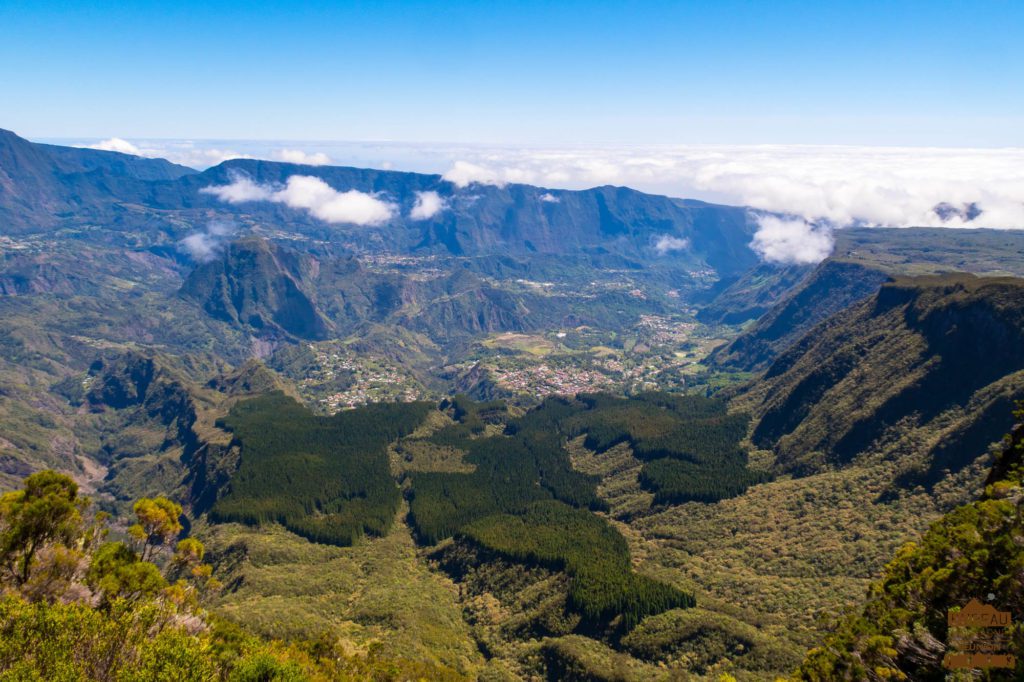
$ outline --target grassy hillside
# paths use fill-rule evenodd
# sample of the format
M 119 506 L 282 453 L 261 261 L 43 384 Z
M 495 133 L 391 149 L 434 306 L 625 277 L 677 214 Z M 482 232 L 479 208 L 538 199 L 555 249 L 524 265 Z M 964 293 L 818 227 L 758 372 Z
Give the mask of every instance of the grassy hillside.
M 385 536 L 347 548 L 313 543 L 278 525 L 199 524 L 195 531 L 209 545 L 216 570 L 228 587 L 212 606 L 218 614 L 262 636 L 301 640 L 336 639 L 347 653 L 413 660 L 456 671 L 470 677 L 487 666 L 462 615 L 458 587 L 441 572 L 432 570 L 400 516 L 407 510 L 401 508 Z
M 718 282 L 710 293 L 710 299 L 700 305 L 697 316 L 700 321 L 710 324 L 742 324 L 750 320 L 756 320 L 769 311 L 782 300 L 813 271 L 813 267 L 806 265 L 781 265 L 770 263 L 762 263 L 738 277 Z
M 479 406 L 467 409 L 457 402 L 454 412 L 463 422 L 438 431 L 430 438 L 435 444 L 458 447 L 467 453 L 463 461 L 475 466 L 473 473 L 411 473 L 411 520 L 419 536 L 432 543 L 453 535 L 514 560 L 567 571 L 572 578 L 567 608 L 583 617 L 582 627 L 600 629 L 615 621 L 628 630 L 647 615 L 678 606 L 692 606 L 691 596 L 631 573 L 628 548 L 617 531 L 589 511 L 604 508 L 594 491 L 598 479 L 575 472 L 564 446 L 566 435 L 589 428 L 585 423 L 569 423 L 605 400 L 596 396 L 592 403 L 549 398 L 542 406 L 509 423 L 506 435 L 471 437 L 483 427 Z
M 22 488 L 0 496 L 0 644 L 0 678 L 15 680 L 178 680 L 184 682 L 267 680 L 318 682 L 350 680 L 466 679 L 458 671 L 441 663 L 409 657 L 407 651 L 385 658 L 379 650 L 352 652 L 331 632 L 321 632 L 318 639 L 262 639 L 207 611 L 222 586 L 206 559 L 205 546 L 194 537 L 183 537 L 182 508 L 164 497 L 137 500 L 131 516 L 111 519 L 104 511 L 99 513 L 70 477 L 47 470 L 27 477 Z M 111 530 L 125 539 L 110 541 Z M 117 530 L 134 521 L 125 534 Z

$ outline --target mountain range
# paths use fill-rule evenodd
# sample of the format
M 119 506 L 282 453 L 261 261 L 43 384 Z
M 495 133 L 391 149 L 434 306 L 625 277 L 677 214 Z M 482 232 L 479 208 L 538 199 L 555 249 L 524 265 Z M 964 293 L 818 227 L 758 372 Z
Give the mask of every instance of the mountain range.
M 980 508 L 1010 517 L 1021 505 L 1015 403 L 1024 397 L 1024 235 L 1021 231 L 859 228 L 836 229 L 834 253 L 818 264 L 765 263 L 750 244 L 758 227 L 756 211 L 606 187 L 571 192 L 516 184 L 459 186 L 434 175 L 236 159 L 200 172 L 157 159 L 38 144 L 0 130 L 0 484 L 11 491 L 36 470 L 69 473 L 100 508 L 124 519 L 135 499 L 166 494 L 182 505 L 184 526 L 203 541 L 225 589 L 205 606 L 255 637 L 330 644 L 355 655 L 414 662 L 451 679 L 776 679 L 857 679 L 870 659 L 875 675 L 936 675 L 938 656 L 917 656 L 941 632 L 932 612 L 968 595 L 960 580 L 952 593 L 895 572 L 902 563 L 938 572 L 955 527 L 997 538 L 1002 562 L 1024 560 L 977 517 Z M 1020 594 L 988 574 L 1005 568 L 985 564 L 987 586 L 1013 604 Z M 904 543 L 920 536 L 927 546 L 886 565 Z M 844 612 L 876 614 L 886 627 L 869 626 Z M 872 648 L 877 634 L 895 654 Z
M 201 173 L 157 159 L 144 159 L 117 153 L 33 144 L 7 131 L 0 132 L 0 210 L 10 230 L 27 235 L 61 227 L 83 228 L 90 225 L 122 234 L 144 229 L 146 244 L 171 243 L 187 235 L 188 228 L 201 229 L 211 220 L 234 220 L 245 226 L 267 225 L 333 243 L 356 243 L 359 250 L 380 252 L 464 255 L 588 255 L 599 258 L 609 255 L 652 261 L 659 259 L 658 241 L 665 237 L 686 241 L 688 248 L 670 255 L 696 266 L 701 262 L 730 273 L 753 265 L 757 258 L 747 246 L 754 227 L 744 209 L 648 195 L 622 187 L 604 187 L 576 192 L 517 185 L 472 185 L 461 188 L 434 175 L 337 167 L 316 167 L 241 159 L 227 161 Z M 230 185 L 241 178 L 258 186 L 281 188 L 293 176 L 317 178 L 339 192 L 357 191 L 394 204 L 399 210 L 381 226 L 326 225 L 305 211 L 269 201 L 225 202 L 202 190 Z M 409 217 L 418 192 L 436 192 L 446 209 L 419 221 Z

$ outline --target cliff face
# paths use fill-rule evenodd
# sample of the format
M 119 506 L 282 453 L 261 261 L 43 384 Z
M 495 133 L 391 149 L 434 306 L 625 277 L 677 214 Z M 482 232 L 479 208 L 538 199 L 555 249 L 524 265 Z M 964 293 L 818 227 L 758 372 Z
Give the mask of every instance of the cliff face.
M 576 192 L 513 184 L 501 186 L 482 184 L 460 187 L 435 175 L 343 167 L 311 166 L 242 159 L 230 160 L 201 173 L 161 160 L 95 150 L 36 144 L 0 129 L 0 220 L 13 233 L 41 233 L 69 225 L 131 235 L 132 244 L 172 243 L 211 219 L 271 225 L 281 232 L 393 254 L 426 253 L 475 256 L 546 255 L 628 258 L 651 264 L 667 264 L 684 271 L 710 269 L 730 277 L 758 264 L 757 255 L 748 247 L 754 227 L 745 209 L 651 195 L 621 187 L 599 187 Z M 294 175 L 317 177 L 338 192 L 356 191 L 372 194 L 397 209 L 380 225 L 327 224 L 302 210 L 271 201 L 225 202 L 203 190 L 232 183 L 242 176 L 267 187 L 281 187 Z M 444 202 L 444 209 L 423 220 L 409 216 L 420 192 L 436 192 Z M 657 246 L 666 236 L 687 247 L 666 252 Z
M 187 450 L 196 446 L 197 437 L 193 429 L 197 419 L 196 410 L 192 397 L 186 385 L 152 358 L 135 352 L 129 352 L 108 360 L 98 360 L 91 369 L 92 380 L 84 399 L 92 411 L 116 413 L 128 431 L 138 434 L 141 446 L 146 440 L 143 436 L 147 430 L 156 433 L 163 429 L 161 449 L 180 446 Z M 125 447 L 123 433 L 117 447 Z M 120 434 L 112 433 L 110 438 L 117 438 Z
M 769 367 L 763 382 L 750 392 L 760 418 L 752 436 L 758 446 L 776 450 L 779 470 L 807 474 L 827 465 L 842 465 L 863 452 L 887 452 L 894 455 L 912 442 L 928 455 L 905 472 L 905 483 L 935 483 L 945 472 L 959 470 L 976 459 L 1007 430 L 1012 401 L 1024 394 L 1024 280 L 1009 278 L 979 278 L 963 275 L 902 279 L 883 285 L 876 295 L 816 326 Z
M 612 255 L 695 268 L 708 266 L 723 274 L 738 274 L 757 264 L 758 258 L 748 246 L 755 227 L 745 209 L 647 194 L 627 188 L 606 186 L 577 191 L 558 190 L 515 184 L 501 186 L 482 184 L 459 187 L 435 175 L 328 166 L 314 167 L 240 159 L 232 160 L 174 184 L 173 192 L 159 198 L 170 209 L 200 207 L 246 213 L 289 229 L 330 239 L 346 233 L 361 245 L 394 253 L 428 252 L 470 256 L 497 255 Z M 354 190 L 375 195 L 397 207 L 393 217 L 379 227 L 359 227 L 358 234 L 344 225 L 327 225 L 303 212 L 280 204 L 252 202 L 233 207 L 199 191 L 207 187 L 227 184 L 242 176 L 262 185 L 281 186 L 293 175 L 316 176 L 338 191 Z M 422 221 L 408 218 L 418 192 L 436 192 L 445 201 L 445 209 Z M 667 253 L 656 249 L 660 238 L 667 236 L 686 241 L 687 247 Z
M 221 257 L 196 268 L 183 285 L 181 293 L 200 304 L 207 313 L 218 319 L 268 334 L 276 332 L 301 338 L 318 339 L 326 337 L 331 326 L 315 306 L 310 278 L 314 270 L 312 259 L 274 246 L 265 240 L 247 239 L 229 245 Z
M 716 354 L 712 361 L 721 366 L 751 371 L 765 368 L 777 357 L 816 325 L 832 315 L 874 294 L 889 277 L 883 270 L 856 262 L 828 259 L 775 305 L 746 332 Z
M 788 297 L 814 269 L 811 265 L 788 265 L 784 266 L 768 263 L 762 263 L 732 281 L 724 280 L 718 284 L 712 298 L 698 310 L 697 317 L 703 323 L 739 324 L 763 316 Z
M 65 147 L 32 143 L 8 131 L 0 129 L 0 218 L 7 229 L 14 233 L 52 228 L 75 211 L 107 212 L 115 195 L 126 201 L 145 192 L 149 183 L 161 181 L 173 182 L 196 171 L 159 159 L 149 159 L 113 152 Z M 101 204 L 108 206 L 100 211 Z

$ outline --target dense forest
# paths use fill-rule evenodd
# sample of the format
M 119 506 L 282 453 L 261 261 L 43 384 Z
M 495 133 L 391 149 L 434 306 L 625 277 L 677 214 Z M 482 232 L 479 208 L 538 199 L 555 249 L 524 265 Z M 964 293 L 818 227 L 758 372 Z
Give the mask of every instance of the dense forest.
M 277 522 L 296 533 L 314 541 L 348 546 L 365 533 L 381 535 L 391 526 L 401 500 L 400 493 L 390 473 L 386 453 L 387 444 L 415 429 L 434 406 L 427 403 L 377 404 L 327 417 L 317 416 L 285 394 L 278 392 L 239 403 L 220 424 L 232 432 L 242 448 L 240 468 L 231 478 L 229 492 L 212 507 L 211 518 L 216 521 L 235 521 L 249 524 Z
M 486 548 L 516 560 L 567 571 L 572 577 L 569 606 L 590 623 L 607 622 L 621 615 L 625 629 L 631 629 L 645 617 L 674 608 L 695 606 L 692 596 L 663 583 L 632 572 L 628 547 L 622 535 L 600 517 L 551 499 L 529 504 L 521 515 L 500 514 L 487 517 L 464 527 L 461 534 Z
M 431 435 L 432 442 L 466 451 L 465 461 L 475 466 L 473 473 L 422 472 L 411 475 L 411 519 L 420 539 L 431 544 L 456 534 L 516 560 L 557 567 L 573 575 L 570 606 L 591 622 L 607 622 L 621 615 L 627 629 L 647 615 L 694 603 L 690 595 L 631 572 L 627 544 L 615 529 L 590 512 L 607 508 L 596 492 L 597 479 L 574 471 L 565 447 L 567 439 L 585 435 L 585 446 L 601 453 L 617 443 L 628 442 L 639 457 L 650 459 L 642 480 L 665 501 L 712 500 L 735 495 L 759 479 L 746 468 L 746 455 L 738 445 L 746 430 L 747 415 L 728 415 L 723 402 L 700 397 L 648 392 L 627 400 L 603 394 L 582 395 L 575 399 L 552 397 L 521 417 L 509 420 L 502 434 L 483 437 L 485 421 L 495 422 L 500 413 L 494 404 L 474 405 L 460 396 L 452 402 L 452 414 L 459 422 Z
M 739 444 L 746 433 L 750 416 L 744 413 L 728 414 L 725 402 L 701 396 L 650 392 L 626 399 L 600 394 L 579 396 L 588 409 L 565 420 L 568 437 L 586 434 L 584 445 L 601 454 L 618 443 L 629 443 L 634 455 L 645 462 L 640 479 L 645 488 L 655 492 L 655 503 L 679 503 L 689 501 L 712 502 L 741 494 L 748 486 L 765 480 L 765 475 L 747 469 L 747 455 Z
M 443 429 L 431 437 L 436 443 L 459 447 L 466 452 L 464 460 L 476 467 L 472 473 L 416 473 L 412 478 L 411 519 L 420 538 L 431 544 L 454 534 L 467 523 L 495 513 L 521 513 L 530 502 L 554 498 L 576 507 L 601 509 L 604 505 L 596 495 L 597 479 L 575 471 L 563 446 L 564 439 L 557 430 L 558 423 L 575 409 L 573 401 L 550 397 L 540 407 L 509 423 L 503 435 L 473 438 L 465 421 Z M 456 412 L 471 424 L 478 411 Z

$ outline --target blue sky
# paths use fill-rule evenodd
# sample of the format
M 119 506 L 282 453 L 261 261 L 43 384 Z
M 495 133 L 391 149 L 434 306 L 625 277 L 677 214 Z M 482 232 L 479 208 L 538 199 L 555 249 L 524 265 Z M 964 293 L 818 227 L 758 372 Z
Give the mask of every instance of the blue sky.
M 968 146 L 1024 146 L 1024 3 L 1018 2 L 517 2 L 339 2 L 335 3 L 201 2 L 68 3 L 0 1 L 0 125 L 31 138 L 80 137 L 434 141 L 557 144 L 769 143 Z

